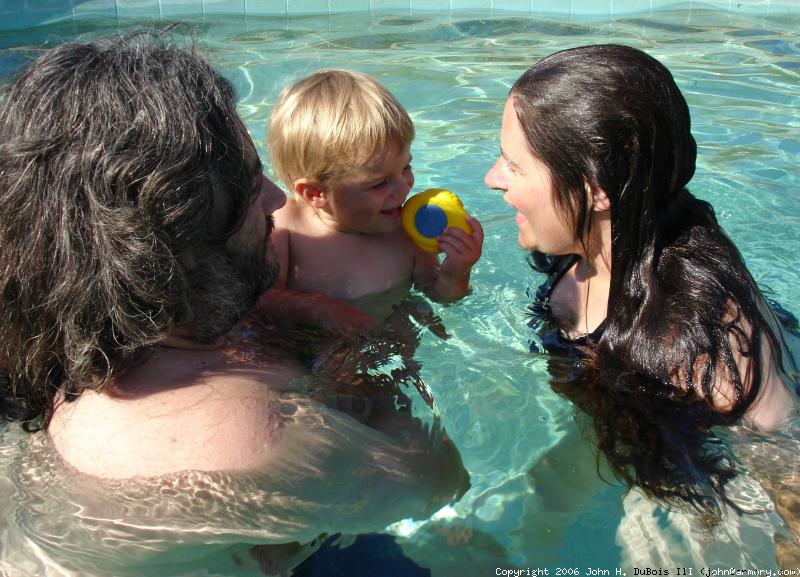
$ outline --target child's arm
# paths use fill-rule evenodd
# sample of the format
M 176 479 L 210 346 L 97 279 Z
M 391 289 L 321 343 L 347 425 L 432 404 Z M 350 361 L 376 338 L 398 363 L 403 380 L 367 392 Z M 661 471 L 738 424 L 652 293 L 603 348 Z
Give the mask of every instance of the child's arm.
M 438 256 L 418 250 L 413 273 L 415 285 L 421 288 L 434 301 L 451 301 L 460 299 L 468 292 L 471 269 L 481 256 L 484 236 L 482 227 L 476 219 L 468 217 L 467 221 L 472 229 L 472 233 L 468 234 L 460 229 L 451 227 L 447 229 L 437 240 L 445 255 L 444 261 L 439 265 Z
M 281 226 L 282 215 L 276 213 L 276 227 L 271 236 L 274 253 L 280 265 L 279 276 L 272 288 L 261 295 L 256 307 L 274 322 L 282 324 L 299 324 L 320 326 L 334 332 L 365 331 L 374 326 L 375 321 L 363 312 L 341 301 L 320 293 L 307 293 L 287 287 L 288 271 L 291 265 L 290 232 L 287 228 Z

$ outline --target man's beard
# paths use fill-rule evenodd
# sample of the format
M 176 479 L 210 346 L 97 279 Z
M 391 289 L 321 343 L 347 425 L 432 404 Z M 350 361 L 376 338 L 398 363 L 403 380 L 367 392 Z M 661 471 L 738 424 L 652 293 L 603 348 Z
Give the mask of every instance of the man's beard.
M 278 275 L 279 265 L 275 262 L 266 263 L 256 254 L 241 254 L 230 250 L 223 246 L 208 246 L 198 251 L 201 255 L 200 264 L 185 273 L 189 288 L 189 300 L 192 312 L 192 318 L 189 324 L 187 337 L 199 343 L 210 343 L 227 332 L 252 309 L 260 295 L 273 285 Z

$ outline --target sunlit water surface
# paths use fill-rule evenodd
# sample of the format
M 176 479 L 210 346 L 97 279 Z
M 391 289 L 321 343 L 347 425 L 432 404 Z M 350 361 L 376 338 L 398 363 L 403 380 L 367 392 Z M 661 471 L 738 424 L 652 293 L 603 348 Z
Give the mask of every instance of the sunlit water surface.
M 733 495 L 752 514 L 729 513 L 713 534 L 704 533 L 692 516 L 662 508 L 599 478 L 590 441 L 584 439 L 585 423 L 570 404 L 550 389 L 544 357 L 528 353 L 531 338 L 523 315 L 532 289 L 543 279 L 529 270 L 517 242 L 513 215 L 498 193 L 484 189 L 481 178 L 497 156 L 501 110 L 510 85 L 532 62 L 556 50 L 589 43 L 618 42 L 644 49 L 670 67 L 690 105 L 700 164 L 689 189 L 715 205 L 721 223 L 737 243 L 758 282 L 769 287 L 788 310 L 800 312 L 800 214 L 798 168 L 800 146 L 800 18 L 749 18 L 699 10 L 666 12 L 612 21 L 554 21 L 521 17 L 472 19 L 446 15 L 424 16 L 350 14 L 331 17 L 214 20 L 199 23 L 194 36 L 201 49 L 234 83 L 240 95 L 240 110 L 262 151 L 266 118 L 282 87 L 322 67 L 352 67 L 377 76 L 409 110 L 418 131 L 412 150 L 417 190 L 440 185 L 460 194 L 470 212 L 481 220 L 487 233 L 483 257 L 474 270 L 471 295 L 456 305 L 436 307 L 452 337 L 445 342 L 427 332 L 416 354 L 445 426 L 460 449 L 473 486 L 460 502 L 427 523 L 400 523 L 392 528 L 406 555 L 436 576 L 495 575 L 497 569 L 576 568 L 583 575 L 590 568 L 614 569 L 678 568 L 725 567 L 778 570 L 774 544 L 788 535 L 785 523 L 775 511 L 773 495 L 762 487 L 789 486 L 800 467 L 796 425 L 777 437 L 755 438 L 737 429 L 730 433 L 759 474 L 740 477 Z M 75 496 L 91 494 L 91 484 L 61 472 L 45 441 L 7 428 L 0 444 L 0 506 L 7 524 L 0 528 L 0 574 L 87 574 L 86 556 L 98 555 L 98 567 L 112 561 L 125 567 L 124 543 L 145 543 L 156 549 L 176 549 L 159 566 L 136 572 L 145 575 L 231 575 L 258 574 L 238 541 L 258 542 L 273 531 L 257 510 L 268 498 L 257 488 L 222 476 L 185 474 L 144 489 L 121 487 L 118 501 Z M 46 46 L 79 36 L 100 35 L 118 23 L 73 23 L 0 36 L 0 73 L 9 73 Z M 197 543 L 218 542 L 220 550 L 199 561 Z M 177 525 L 149 527 L 146 519 L 161 519 L 168 508 Z M 253 516 L 230 513 L 252 502 Z M 80 563 L 49 560 L 73 555 Z

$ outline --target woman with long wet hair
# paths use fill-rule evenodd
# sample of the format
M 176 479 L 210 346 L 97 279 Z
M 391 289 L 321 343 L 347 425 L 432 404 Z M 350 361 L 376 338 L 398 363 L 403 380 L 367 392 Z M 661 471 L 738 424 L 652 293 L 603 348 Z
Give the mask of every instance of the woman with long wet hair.
M 788 360 L 778 325 L 736 248 L 717 223 L 712 206 L 692 195 L 686 188 L 695 171 L 696 145 L 691 133 L 689 109 L 669 70 L 641 50 L 619 45 L 595 45 L 560 51 L 539 61 L 516 81 L 506 102 L 501 129 L 501 155 L 484 179 L 489 187 L 504 191 L 504 200 L 515 209 L 521 247 L 531 250 L 531 265 L 549 275 L 533 303 L 534 322 L 545 348 L 551 352 L 555 386 L 592 417 L 599 446 L 617 476 L 653 497 L 688 502 L 704 511 L 715 509 L 735 466 L 708 438 L 711 426 L 741 422 L 757 429 L 776 429 L 793 412 L 794 396 L 784 384 Z

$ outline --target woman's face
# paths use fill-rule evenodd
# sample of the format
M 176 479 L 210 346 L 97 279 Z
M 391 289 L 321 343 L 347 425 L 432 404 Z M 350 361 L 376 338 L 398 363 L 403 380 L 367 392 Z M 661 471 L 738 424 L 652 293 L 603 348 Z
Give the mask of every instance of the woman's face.
M 559 255 L 575 253 L 577 249 L 572 228 L 554 202 L 554 190 L 550 172 L 546 165 L 531 153 L 513 105 L 513 95 L 506 102 L 503 115 L 500 139 L 501 155 L 485 176 L 485 183 L 490 188 L 504 191 L 504 201 L 516 210 L 516 221 L 518 228 L 518 241 L 521 247 L 554 255 Z

